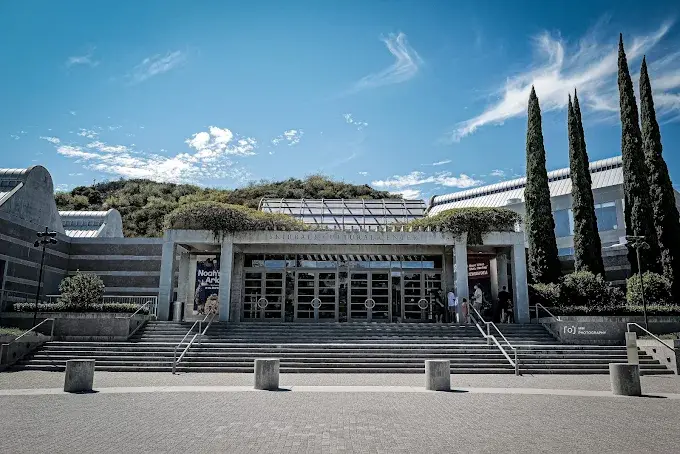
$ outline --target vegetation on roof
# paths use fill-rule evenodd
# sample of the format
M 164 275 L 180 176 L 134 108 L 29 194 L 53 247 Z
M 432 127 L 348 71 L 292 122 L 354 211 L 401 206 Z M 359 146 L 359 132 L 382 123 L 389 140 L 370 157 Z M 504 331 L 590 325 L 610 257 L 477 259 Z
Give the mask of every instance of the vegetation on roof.
M 184 204 L 165 216 L 165 229 L 211 230 L 217 239 L 227 233 L 232 233 L 240 231 L 267 230 L 305 230 L 305 225 L 289 215 L 263 212 L 242 206 L 210 201 L 203 201 L 189 204 Z
M 165 216 L 183 205 L 207 201 L 243 206 L 256 209 L 262 197 L 281 198 L 364 198 L 369 199 L 400 198 L 400 196 L 376 190 L 367 185 L 355 185 L 330 179 L 320 175 L 313 175 L 302 179 L 292 178 L 278 182 L 263 181 L 250 183 L 244 187 L 232 190 L 208 188 L 202 188 L 192 185 L 182 185 L 139 179 L 114 181 L 78 187 L 69 192 L 60 192 L 55 195 L 57 205 L 60 210 L 103 210 L 114 208 L 120 212 L 123 220 L 123 232 L 126 237 L 162 237 Z
M 483 235 L 496 231 L 514 231 L 516 224 L 521 221 L 521 216 L 517 213 L 505 208 L 480 208 L 470 207 L 468 208 L 456 208 L 443 211 L 433 216 L 418 219 L 411 222 L 407 225 L 413 228 L 438 230 L 451 233 L 457 237 L 467 232 L 467 243 L 471 245 L 479 245 L 483 243 Z

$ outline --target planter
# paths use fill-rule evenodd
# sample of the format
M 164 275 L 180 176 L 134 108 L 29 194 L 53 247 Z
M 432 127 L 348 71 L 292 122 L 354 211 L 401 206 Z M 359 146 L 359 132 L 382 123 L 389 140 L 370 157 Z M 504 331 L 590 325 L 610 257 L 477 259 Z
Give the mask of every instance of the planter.
M 132 317 L 128 314 L 104 313 L 92 313 L 44 312 L 38 314 L 38 322 L 48 318 L 54 318 L 54 336 L 56 340 L 101 341 L 124 341 L 133 332 L 149 319 L 149 315 L 136 315 Z M 2 320 L 19 328 L 30 329 L 33 323 L 33 314 L 9 312 L 2 314 Z
M 562 343 L 571 344 L 623 345 L 625 333 L 627 329 L 627 323 L 637 323 L 644 327 L 644 316 L 561 316 L 559 322 L 553 318 L 541 318 L 537 320 L 542 324 Z M 657 335 L 671 333 L 680 331 L 680 316 L 648 316 L 649 331 Z M 639 336 L 643 334 L 640 329 Z

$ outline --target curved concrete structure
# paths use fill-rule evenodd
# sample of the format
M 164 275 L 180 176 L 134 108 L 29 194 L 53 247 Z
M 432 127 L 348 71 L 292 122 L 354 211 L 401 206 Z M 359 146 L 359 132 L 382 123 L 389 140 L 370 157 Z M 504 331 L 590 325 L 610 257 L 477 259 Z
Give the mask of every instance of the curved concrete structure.
M 279 359 L 254 359 L 254 388 L 260 390 L 278 390 L 279 386 L 279 377 L 280 363 Z
M 640 370 L 638 364 L 619 364 L 611 363 L 609 366 L 612 393 L 615 395 L 632 396 L 641 396 Z
M 64 386 L 64 391 L 73 393 L 80 392 L 92 392 L 95 364 L 95 359 L 74 359 L 66 361 L 65 379 Z
M 425 387 L 427 390 L 440 391 L 450 391 L 450 360 L 425 360 Z

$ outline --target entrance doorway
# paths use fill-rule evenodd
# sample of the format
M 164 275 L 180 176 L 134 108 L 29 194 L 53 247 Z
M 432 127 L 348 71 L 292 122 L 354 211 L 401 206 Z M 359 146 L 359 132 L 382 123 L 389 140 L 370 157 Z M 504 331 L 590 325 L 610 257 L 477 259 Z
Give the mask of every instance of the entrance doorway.
M 349 296 L 348 321 L 391 321 L 390 288 L 390 273 L 387 271 L 373 272 L 363 271 L 361 272 L 351 272 L 349 282 Z
M 295 284 L 294 313 L 294 321 L 336 321 L 338 318 L 338 285 L 337 272 L 333 271 L 298 271 Z
M 284 315 L 284 303 L 285 292 L 283 271 L 251 271 L 245 273 L 244 291 L 243 314 L 244 319 L 254 320 L 256 319 L 278 321 L 283 319 Z

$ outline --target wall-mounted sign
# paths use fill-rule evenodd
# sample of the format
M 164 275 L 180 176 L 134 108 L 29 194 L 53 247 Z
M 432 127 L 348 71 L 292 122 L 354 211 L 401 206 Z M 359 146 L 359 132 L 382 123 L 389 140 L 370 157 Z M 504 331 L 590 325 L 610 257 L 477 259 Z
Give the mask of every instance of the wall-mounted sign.
M 490 276 L 489 269 L 489 261 L 480 261 L 472 262 L 468 261 L 468 278 L 484 278 Z
M 196 266 L 196 280 L 193 309 L 195 314 L 200 314 L 217 313 L 219 306 L 218 300 L 219 288 L 219 261 L 215 258 L 208 258 L 204 260 L 198 260 Z

